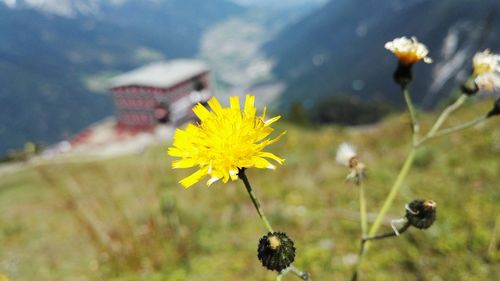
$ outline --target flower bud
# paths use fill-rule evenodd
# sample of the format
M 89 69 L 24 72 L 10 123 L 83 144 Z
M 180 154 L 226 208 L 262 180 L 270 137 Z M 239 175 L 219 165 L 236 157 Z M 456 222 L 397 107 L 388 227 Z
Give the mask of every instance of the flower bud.
M 436 219 L 436 203 L 431 200 L 415 200 L 407 205 L 406 215 L 407 221 L 413 226 L 420 229 L 426 229 L 430 227 Z
M 275 270 L 280 272 L 290 266 L 290 264 L 294 261 L 295 255 L 295 249 L 293 241 L 283 232 L 270 232 L 259 240 L 258 251 L 258 259 L 261 261 L 262 265 L 270 270 Z
M 476 94 L 479 90 L 479 88 L 475 81 L 474 77 L 470 76 L 462 85 L 461 88 L 462 92 L 469 96 L 472 96 Z
M 402 87 L 405 88 L 412 80 L 412 74 L 411 67 L 412 69 L 412 64 L 404 64 L 400 62 L 396 70 L 393 75 L 394 81 Z

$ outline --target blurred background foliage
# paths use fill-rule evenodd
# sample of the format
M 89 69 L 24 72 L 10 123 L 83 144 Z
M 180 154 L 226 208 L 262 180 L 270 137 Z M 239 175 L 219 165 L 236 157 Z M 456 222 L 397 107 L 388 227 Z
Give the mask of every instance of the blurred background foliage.
M 0 177 L 0 271 L 15 280 L 274 280 L 275 273 L 265 270 L 256 258 L 257 243 L 265 231 L 240 181 L 225 185 L 218 183 L 209 188 L 201 184 L 185 190 L 178 182 L 190 171 L 172 171 L 165 150 L 166 144 L 147 150 L 142 154 L 101 161 L 77 161 L 28 166 L 24 170 Z M 286 159 L 286 163 L 275 171 L 249 170 L 248 175 L 275 229 L 287 232 L 298 248 L 295 265 L 311 272 L 314 280 L 347 280 L 356 260 L 359 234 L 358 194 L 355 187 L 344 181 L 347 170 L 334 162 L 336 147 L 345 140 L 355 145 L 368 168 L 367 190 L 369 219 L 373 220 L 404 159 L 410 140 L 408 117 L 404 114 L 392 114 L 377 125 L 347 128 L 340 126 L 299 126 L 283 120 L 277 130 L 288 130 L 286 137 L 270 149 Z M 390 231 L 389 220 L 404 216 L 404 204 L 416 198 L 436 200 L 438 206 L 436 223 L 427 231 L 412 229 L 399 238 L 387 239 L 373 243 L 362 269 L 362 280 L 495 280 L 500 274 L 500 191 L 497 186 L 500 181 L 500 130 L 495 119 L 481 126 L 431 142 L 419 151 L 415 165 L 385 222 L 384 231 Z M 450 119 L 451 124 L 467 120 L 489 109 L 491 105 L 490 100 L 471 104 Z M 425 116 L 422 126 L 428 128 L 435 116 Z M 295 276 L 287 276 L 284 280 L 294 280 Z

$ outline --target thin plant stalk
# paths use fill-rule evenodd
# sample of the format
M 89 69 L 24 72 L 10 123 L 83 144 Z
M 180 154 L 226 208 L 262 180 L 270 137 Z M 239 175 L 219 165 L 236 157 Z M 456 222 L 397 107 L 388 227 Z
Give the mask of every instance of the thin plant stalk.
M 462 106 L 464 104 L 468 97 L 466 94 L 462 94 L 456 101 L 445 109 L 438 118 L 435 123 L 426 135 L 426 136 L 419 141 L 416 145 L 416 146 L 420 146 L 421 145 L 428 140 L 435 137 L 438 132 L 438 131 L 449 116 L 452 113 Z
M 264 213 L 261 207 L 260 201 L 257 198 L 245 173 L 245 169 L 240 169 L 238 175 L 243 182 L 250 197 L 258 213 L 266 228 L 269 232 L 274 233 L 274 231 L 272 227 Z M 303 280 L 311 281 L 308 272 L 303 272 L 298 269 L 294 266 L 290 265 L 288 269 L 284 272 L 278 275 L 276 280 L 280 280 L 287 272 L 295 273 L 294 274 Z
M 407 106 L 410 115 L 411 125 L 412 123 L 413 141 L 414 146 L 418 141 L 419 132 L 420 128 L 418 122 L 415 109 L 414 107 L 407 87 L 403 87 L 402 89 L 403 93 Z
M 431 137 L 435 135 L 435 134 L 441 127 L 445 121 L 449 116 L 452 113 L 464 104 L 468 97 L 466 94 L 462 94 L 454 103 L 446 108 L 441 114 L 433 126 L 428 133 L 427 136 Z
M 380 227 L 385 216 L 389 210 L 395 198 L 411 168 L 413 164 L 417 150 L 418 148 L 412 147 L 392 187 L 388 195 L 385 200 L 383 205 L 375 220 L 368 233 L 368 236 L 374 236 L 378 231 Z M 357 280 L 358 272 L 363 259 L 365 253 L 369 246 L 369 241 L 361 240 L 361 244 L 357 262 L 351 278 L 351 281 Z
M 301 271 L 299 269 L 292 265 L 289 266 L 289 267 L 281 272 L 280 273 L 276 278 L 276 281 L 281 281 L 283 277 L 287 274 L 291 272 L 292 273 L 299 277 L 301 279 L 307 281 L 312 281 L 310 277 L 309 273 Z
M 242 180 L 251 199 L 259 215 L 265 226 L 269 232 L 273 233 L 274 231 L 271 225 L 265 215 L 261 207 L 261 205 L 253 190 L 249 181 L 245 173 L 245 169 L 240 169 L 239 173 L 238 174 L 239 178 Z
M 381 225 L 382 221 L 392 205 L 395 198 L 411 168 L 414 161 L 415 157 L 417 151 L 416 148 L 412 148 L 409 153 L 397 177 L 395 182 L 392 187 L 388 195 L 385 200 L 383 205 L 368 233 L 369 237 L 375 235 L 378 231 Z
M 367 223 L 367 217 L 366 202 L 364 186 L 361 180 L 356 184 L 359 188 L 360 213 L 361 229 L 361 240 L 360 249 L 358 255 L 358 261 L 354 270 L 352 280 L 356 280 L 357 276 L 359 270 L 360 260 L 363 256 L 364 248 L 364 240 L 363 240 L 367 233 L 368 228 Z
M 478 118 L 458 126 L 438 131 L 449 116 L 453 112 L 463 105 L 467 98 L 465 94 L 459 97 L 456 102 L 446 108 L 438 118 L 436 122 L 426 136 L 420 140 L 418 139 L 419 127 L 413 104 L 408 91 L 406 87 L 403 87 L 403 92 L 410 116 L 411 124 L 412 122 L 413 142 L 412 147 L 389 193 L 384 202 L 382 207 L 368 233 L 368 239 L 363 238 L 361 242 L 361 246 L 357 263 L 351 279 L 352 281 L 357 280 L 358 270 L 363 259 L 363 256 L 369 246 L 369 240 L 378 239 L 377 233 L 385 216 L 390 208 L 413 164 L 418 147 L 426 141 L 432 138 L 444 135 L 471 127 L 486 120 L 489 116 L 483 115 Z M 384 234 L 383 233 L 382 238 L 389 237 Z M 375 237 L 373 239 L 369 237 Z
M 374 240 L 383 239 L 385 238 L 397 236 L 406 232 L 411 225 L 409 222 L 406 222 L 403 226 L 399 228 L 397 232 L 396 231 L 386 232 L 388 233 L 379 234 L 372 236 L 365 237 L 363 238 L 363 242 L 369 241 L 370 240 Z
M 488 119 L 488 117 L 485 113 L 485 115 L 479 117 L 475 119 L 460 125 L 442 130 L 438 132 L 433 136 L 436 137 L 445 135 L 468 128 L 474 126 Z

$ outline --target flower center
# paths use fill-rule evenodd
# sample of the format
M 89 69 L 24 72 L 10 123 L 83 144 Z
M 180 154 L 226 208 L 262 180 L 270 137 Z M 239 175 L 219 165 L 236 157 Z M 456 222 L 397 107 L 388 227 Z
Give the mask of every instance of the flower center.
M 281 243 L 279 239 L 275 236 L 270 236 L 268 239 L 270 247 L 272 250 L 276 250 L 280 245 Z
M 482 63 L 483 64 L 479 64 L 474 67 L 474 74 L 479 75 L 480 75 L 492 72 L 493 69 L 492 68 L 490 64 Z

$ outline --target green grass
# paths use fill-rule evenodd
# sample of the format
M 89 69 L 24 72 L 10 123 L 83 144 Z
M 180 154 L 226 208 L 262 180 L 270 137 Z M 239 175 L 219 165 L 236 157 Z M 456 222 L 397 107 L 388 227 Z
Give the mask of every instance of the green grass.
M 165 145 L 148 149 L 144 154 L 91 163 L 53 164 L 29 167 L 17 173 L 3 176 L 0 180 L 0 272 L 8 275 L 12 281 L 57 280 L 273 280 L 277 274 L 263 269 L 256 257 L 257 243 L 265 230 L 241 182 L 233 182 L 225 185 L 218 183 L 209 188 L 200 183 L 187 190 L 176 183 L 190 171 L 171 170 Z M 335 150 L 340 143 L 346 141 L 355 145 L 368 168 L 366 187 L 369 216 L 372 221 L 393 182 L 409 148 L 409 126 L 406 115 L 389 117 L 372 129 L 351 129 L 332 126 L 319 128 L 299 127 L 283 122 L 278 129 L 288 131 L 286 137 L 270 149 L 286 159 L 286 163 L 275 171 L 250 169 L 247 174 L 275 230 L 285 231 L 295 241 L 297 248 L 296 266 L 312 273 L 313 280 L 348 280 L 358 248 L 359 229 L 358 194 L 356 187 L 344 182 L 347 170 L 335 162 Z M 438 218 L 434 225 L 427 231 L 411 229 L 401 237 L 373 242 L 362 269 L 361 280 L 493 280 L 500 275 L 500 144 L 500 119 L 496 118 L 483 125 L 432 141 L 419 152 L 415 163 L 382 229 L 389 232 L 388 221 L 404 215 L 404 204 L 416 198 L 431 199 L 438 203 Z M 451 119 L 450 124 L 470 119 L 491 107 L 489 101 L 468 106 Z M 423 129 L 428 128 L 435 117 L 431 116 L 423 120 Z M 290 274 L 283 280 L 299 280 Z

